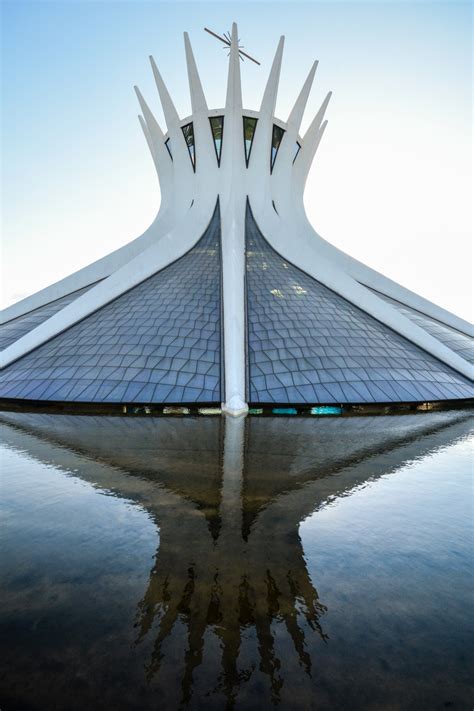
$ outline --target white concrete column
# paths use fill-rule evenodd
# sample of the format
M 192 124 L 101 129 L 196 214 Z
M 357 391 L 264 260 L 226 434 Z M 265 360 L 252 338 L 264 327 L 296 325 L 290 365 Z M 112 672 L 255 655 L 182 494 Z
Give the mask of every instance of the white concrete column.
M 248 413 L 248 406 L 246 402 L 246 384 L 245 375 L 246 371 L 245 332 L 246 328 L 245 309 L 245 216 L 246 202 L 243 196 L 237 197 L 228 203 L 222 215 L 222 257 L 223 303 L 224 355 L 225 401 L 221 407 L 226 413 L 237 416 Z
M 242 526 L 242 495 L 245 437 L 245 418 L 226 418 L 224 433 L 223 473 L 220 510 L 221 528 L 219 539 L 220 545 L 227 546 L 240 545 Z
M 245 175 L 246 170 L 244 152 L 241 85 L 237 27 L 234 22 L 232 29 L 232 40 L 230 53 L 221 164 L 222 188 L 220 193 L 221 203 L 223 304 L 224 358 L 225 402 L 221 405 L 224 412 L 237 416 L 247 413 L 245 372 L 246 374 L 245 331 L 245 213 L 246 204 Z

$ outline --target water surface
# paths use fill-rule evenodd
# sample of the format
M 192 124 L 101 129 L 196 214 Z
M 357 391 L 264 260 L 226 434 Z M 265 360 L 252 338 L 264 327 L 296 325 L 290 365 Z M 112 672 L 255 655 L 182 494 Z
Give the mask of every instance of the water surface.
M 2 523 L 1 709 L 268 709 L 470 709 L 472 705 L 472 501 L 471 454 L 473 419 L 466 411 L 393 417 L 327 418 L 137 418 L 2 414 Z

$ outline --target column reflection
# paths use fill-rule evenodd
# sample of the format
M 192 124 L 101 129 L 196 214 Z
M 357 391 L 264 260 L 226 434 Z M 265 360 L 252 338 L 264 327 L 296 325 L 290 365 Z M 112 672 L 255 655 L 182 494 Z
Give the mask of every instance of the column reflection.
M 279 703 L 284 686 L 291 684 L 288 669 L 299 668 L 310 681 L 319 645 L 331 644 L 325 624 L 326 607 L 308 573 L 298 525 L 316 509 L 339 497 L 460 436 L 466 428 L 467 416 L 461 412 L 425 415 L 324 420 L 259 418 L 161 418 L 157 419 L 105 418 L 42 415 L 1 415 L 4 421 L 35 436 L 21 442 L 34 456 L 64 467 L 73 452 L 92 464 L 76 468 L 73 474 L 144 507 L 159 527 L 159 543 L 146 589 L 137 604 L 133 647 L 136 655 L 144 652 L 145 679 L 155 688 L 163 688 L 170 683 L 169 648 L 181 659 L 183 671 L 174 669 L 173 684 L 178 680 L 181 705 L 193 704 L 198 668 L 213 665 L 206 697 L 223 696 L 229 709 L 255 672 L 267 681 L 269 701 Z

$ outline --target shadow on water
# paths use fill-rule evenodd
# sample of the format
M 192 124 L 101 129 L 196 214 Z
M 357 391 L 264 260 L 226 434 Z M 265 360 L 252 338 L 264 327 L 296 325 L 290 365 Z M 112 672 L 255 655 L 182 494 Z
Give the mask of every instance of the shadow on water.
M 130 656 L 147 647 L 142 661 L 143 685 L 154 685 L 156 691 L 170 683 L 165 659 L 184 630 L 178 694 L 157 708 L 187 707 L 204 708 L 254 708 L 283 703 L 284 708 L 314 708 L 309 698 L 301 700 L 296 692 L 294 706 L 281 696 L 286 683 L 291 687 L 290 675 L 284 671 L 290 659 L 311 681 L 316 651 L 332 642 L 324 621 L 328 602 L 321 599 L 309 572 L 298 527 L 312 513 L 401 467 L 463 437 L 473 424 L 467 412 L 450 412 L 433 414 L 348 419 L 220 418 L 121 418 L 15 414 L 1 414 L 6 445 L 37 460 L 59 468 L 99 488 L 143 507 L 159 528 L 159 544 L 144 592 L 136 605 Z M 214 676 L 196 701 L 195 676 L 207 654 L 211 654 Z M 254 685 L 252 701 L 243 691 L 256 670 L 267 680 L 268 694 Z M 258 653 L 252 656 L 243 648 L 253 643 Z M 145 696 L 136 707 L 154 707 Z

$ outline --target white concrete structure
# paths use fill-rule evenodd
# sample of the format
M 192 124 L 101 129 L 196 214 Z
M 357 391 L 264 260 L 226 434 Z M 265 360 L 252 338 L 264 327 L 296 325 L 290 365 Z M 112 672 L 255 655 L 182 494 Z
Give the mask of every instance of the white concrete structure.
M 0 397 L 18 399 L 42 399 L 38 391 L 34 398 L 27 384 L 29 378 L 42 383 L 59 376 L 49 360 L 39 376 L 31 359 L 56 337 L 62 338 L 74 327 L 140 285 L 188 254 L 198 245 L 219 205 L 221 266 L 220 355 L 220 390 L 224 409 L 233 415 L 247 412 L 249 402 L 294 402 L 298 386 L 339 381 L 322 379 L 317 364 L 301 377 L 299 364 L 282 368 L 299 374 L 289 382 L 293 396 L 276 386 L 274 396 L 268 383 L 251 388 L 251 383 L 262 376 L 251 341 L 261 338 L 253 326 L 260 318 L 249 295 L 246 273 L 256 274 L 252 255 L 266 248 L 275 258 L 274 270 L 290 269 L 297 295 L 308 295 L 313 280 L 318 284 L 313 296 L 305 296 L 304 308 L 314 314 L 317 299 L 324 301 L 326 290 L 335 300 L 331 308 L 335 314 L 343 304 L 349 319 L 360 317 L 371 333 L 380 324 L 383 343 L 393 332 L 415 360 L 422 375 L 404 379 L 439 383 L 439 376 L 431 377 L 426 372 L 441 367 L 447 382 L 456 382 L 457 391 L 418 390 L 408 398 L 387 385 L 387 401 L 452 399 L 473 397 L 467 378 L 472 378 L 472 327 L 463 320 L 402 287 L 332 246 L 316 233 L 306 217 L 303 200 L 306 179 L 327 123 L 324 117 L 330 97 L 329 93 L 303 138 L 298 133 L 317 67 L 315 61 L 286 123 L 274 117 L 284 40 L 280 39 L 259 111 L 243 109 L 237 29 L 233 24 L 226 101 L 223 109 L 208 109 L 188 36 L 184 35 L 192 109 L 192 116 L 181 119 L 153 59 L 150 59 L 168 130 L 164 134 L 137 87 L 136 91 L 141 110 L 140 122 L 157 170 L 162 196 L 158 215 L 144 234 L 106 257 L 3 311 L 2 318 L 6 346 L 0 358 L 4 371 Z M 324 357 L 353 355 L 350 343 L 344 343 L 345 354 L 319 340 L 316 326 L 314 340 L 303 354 L 300 343 L 289 360 Z M 289 295 L 276 284 L 274 289 L 263 288 L 271 312 L 273 302 L 284 305 L 281 318 L 287 323 L 293 308 Z M 372 392 L 370 398 L 341 395 L 333 388 L 333 397 L 300 395 L 302 403 L 385 400 Z M 366 370 L 366 376 L 339 376 L 342 382 L 401 380 L 401 376 L 374 374 Z M 410 356 L 387 351 L 386 361 L 393 356 L 398 362 L 386 362 L 381 368 L 401 369 L 400 360 Z M 279 315 L 271 330 L 276 340 L 291 339 L 287 326 L 278 339 Z M 357 367 L 326 362 L 323 371 Z M 249 248 L 250 223 L 260 234 Z M 145 385 L 152 381 L 143 379 L 143 401 L 156 401 L 158 395 L 145 399 Z M 267 393 L 263 399 L 250 396 L 260 388 Z M 279 354 L 269 357 L 270 362 L 285 359 Z M 106 376 L 95 373 L 83 383 Z M 296 284 L 301 272 L 306 287 Z M 254 247 L 261 237 L 266 247 Z M 302 326 L 308 321 L 302 311 Z M 424 353 L 428 363 L 420 365 Z M 317 352 L 317 346 L 330 350 Z M 267 269 L 263 261 L 257 267 Z

